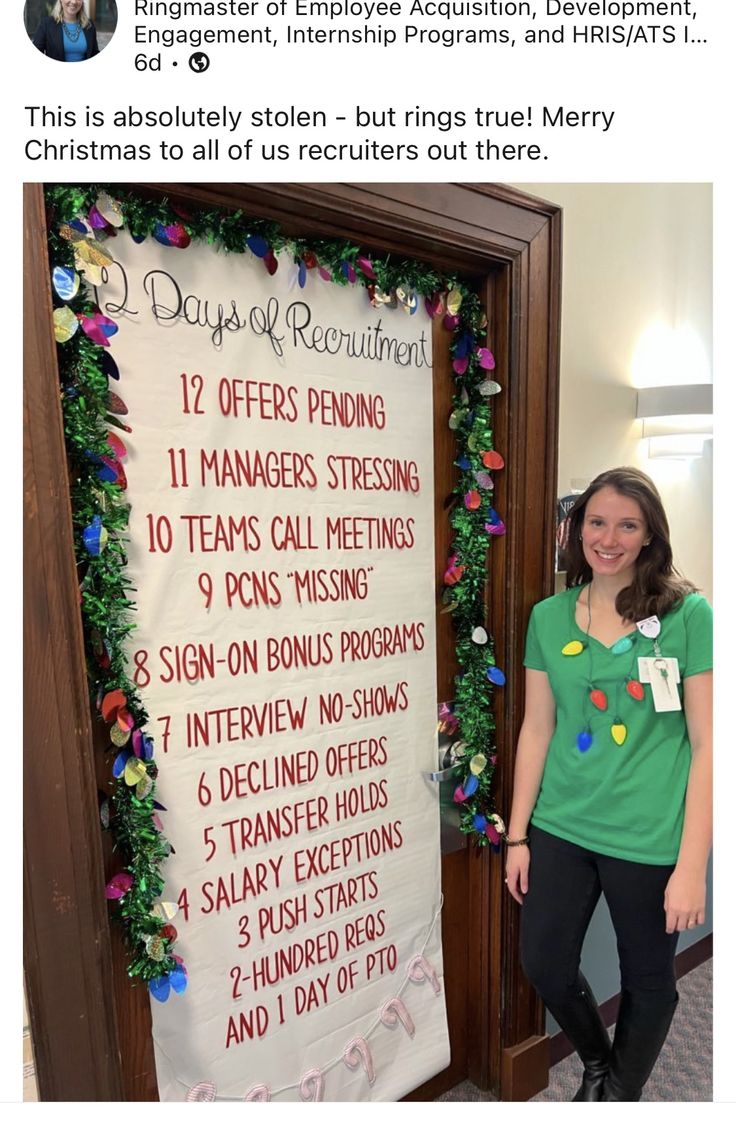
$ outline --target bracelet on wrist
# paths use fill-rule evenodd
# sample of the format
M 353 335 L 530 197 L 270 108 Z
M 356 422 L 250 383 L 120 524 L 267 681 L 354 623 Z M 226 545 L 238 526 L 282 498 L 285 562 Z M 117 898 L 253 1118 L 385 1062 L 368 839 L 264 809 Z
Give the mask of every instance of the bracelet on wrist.
M 528 845 L 530 841 L 529 835 L 515 840 L 511 840 L 508 835 L 504 835 L 504 841 L 507 847 L 513 847 L 517 846 Z

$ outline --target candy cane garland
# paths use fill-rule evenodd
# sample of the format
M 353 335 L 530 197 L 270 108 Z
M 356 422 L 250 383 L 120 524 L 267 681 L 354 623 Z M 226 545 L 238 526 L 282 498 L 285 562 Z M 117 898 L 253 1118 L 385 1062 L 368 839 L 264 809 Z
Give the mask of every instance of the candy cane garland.
M 299 1090 L 300 1096 L 302 1101 L 311 1102 L 319 1102 L 323 1100 L 324 1084 L 324 1078 L 321 1070 L 317 1069 L 311 1069 L 302 1078 L 300 1083 Z
M 436 995 L 441 994 L 441 986 L 435 970 L 431 963 L 422 955 L 416 955 L 409 962 L 407 972 L 409 979 L 416 983 L 420 983 L 426 980 L 430 982 Z
M 214 1102 L 216 1095 L 216 1087 L 214 1083 L 210 1081 L 202 1081 L 189 1088 L 185 1100 L 187 1102 Z
M 243 1098 L 244 1101 L 253 1102 L 270 1102 L 271 1098 L 270 1090 L 268 1086 L 264 1084 L 256 1084 L 251 1087 Z
M 400 1021 L 410 1038 L 415 1036 L 415 1026 L 410 1014 L 402 1000 L 398 997 L 394 997 L 386 1002 L 381 1009 L 380 1014 L 381 1023 L 390 1028 L 395 1028 Z
M 376 1076 L 371 1052 L 366 1040 L 359 1036 L 352 1039 L 345 1048 L 343 1058 L 346 1065 L 351 1069 L 356 1069 L 362 1064 L 367 1076 L 370 1086 L 374 1083 Z

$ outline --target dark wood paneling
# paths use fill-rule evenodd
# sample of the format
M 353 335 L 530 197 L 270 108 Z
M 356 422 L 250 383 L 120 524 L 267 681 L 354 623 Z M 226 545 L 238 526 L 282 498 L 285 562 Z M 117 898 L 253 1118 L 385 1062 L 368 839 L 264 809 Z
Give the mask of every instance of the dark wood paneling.
M 548 1086 L 549 1052 L 548 1038 L 544 1036 L 533 1036 L 503 1051 L 502 1062 L 501 1089 L 504 1095 L 503 1100 L 518 1102 L 527 1101 Z
M 52 330 L 43 197 L 40 186 L 25 187 L 24 270 L 24 758 L 24 965 L 39 1092 L 42 1101 L 115 1100 L 122 1096 L 120 1060 L 112 982 L 110 947 L 85 668 L 54 341 Z

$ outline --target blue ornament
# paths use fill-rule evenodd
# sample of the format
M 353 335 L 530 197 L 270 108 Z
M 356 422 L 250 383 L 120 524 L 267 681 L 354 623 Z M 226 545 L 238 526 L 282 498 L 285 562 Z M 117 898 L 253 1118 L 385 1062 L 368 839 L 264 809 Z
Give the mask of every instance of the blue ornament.
M 498 513 L 493 507 L 489 507 L 487 519 L 487 522 L 494 525 L 498 525 L 501 521 L 500 515 Z
M 298 271 L 298 283 L 300 288 L 304 288 L 307 278 L 307 269 L 306 265 L 303 260 L 299 262 Z
M 149 980 L 149 990 L 155 999 L 161 1002 L 166 1002 L 169 996 L 171 987 L 169 974 L 164 976 L 156 977 Z
M 70 221 L 69 226 L 74 229 L 88 236 L 90 233 L 88 228 L 83 221 L 75 218 Z
M 172 246 L 173 242 L 165 225 L 160 223 L 157 223 L 154 228 L 152 234 L 155 240 L 165 246 Z
M 130 754 L 127 750 L 119 752 L 112 766 L 112 773 L 115 778 L 119 778 L 123 775 L 128 758 Z
M 494 684 L 500 686 L 505 685 L 506 681 L 505 675 L 503 673 L 497 666 L 489 666 L 486 672 L 488 680 Z
M 269 248 L 267 240 L 261 236 L 253 234 L 247 237 L 246 242 L 249 248 L 256 257 L 264 258 L 268 252 Z
M 53 268 L 52 277 L 52 281 L 54 289 L 59 297 L 63 301 L 68 301 L 74 298 L 78 291 L 80 282 L 79 276 L 73 268 L 61 266 L 57 266 Z
M 473 824 L 475 828 L 478 832 L 483 833 L 487 824 L 487 820 L 484 816 L 480 814 L 476 814 L 473 818 Z
M 470 797 L 477 790 L 479 785 L 477 777 L 471 774 L 465 779 L 463 786 L 463 791 L 466 797 Z
M 578 750 L 582 753 L 586 752 L 591 748 L 593 741 L 593 736 L 591 732 L 587 730 L 585 730 L 578 733 L 576 741 Z
M 625 637 L 618 640 L 611 648 L 611 653 L 615 655 L 619 655 L 630 651 L 633 647 L 633 642 L 631 637 Z
M 461 470 L 466 471 L 470 469 L 472 464 L 470 459 L 466 456 L 462 456 L 456 460 L 456 464 Z
M 153 738 L 149 736 L 144 736 L 142 740 L 142 758 L 147 761 L 152 760 L 154 755 L 154 745 Z
M 102 463 L 97 471 L 97 478 L 104 482 L 115 482 L 118 477 L 118 470 L 106 463 Z
M 182 994 L 186 989 L 188 981 L 187 974 L 181 967 L 178 967 L 169 973 L 169 980 L 171 988 L 178 994 Z
M 471 352 L 475 342 L 472 335 L 466 332 L 459 337 L 454 346 L 453 352 L 455 359 L 465 359 Z
M 90 555 L 99 555 L 107 543 L 108 535 L 107 531 L 102 524 L 100 516 L 96 514 L 89 526 L 84 529 L 82 535 L 84 545 Z
M 140 244 L 145 241 L 146 236 L 143 234 L 135 234 L 131 232 L 131 237 L 136 244 Z

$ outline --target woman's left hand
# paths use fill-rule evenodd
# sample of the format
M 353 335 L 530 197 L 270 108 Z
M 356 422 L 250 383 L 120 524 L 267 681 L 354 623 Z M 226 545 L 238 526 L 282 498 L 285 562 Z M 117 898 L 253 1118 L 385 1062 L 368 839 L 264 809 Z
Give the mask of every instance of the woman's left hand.
M 706 886 L 704 877 L 681 870 L 676 866 L 666 887 L 664 899 L 664 909 L 666 917 L 666 930 L 668 934 L 693 928 L 705 922 L 705 906 Z

